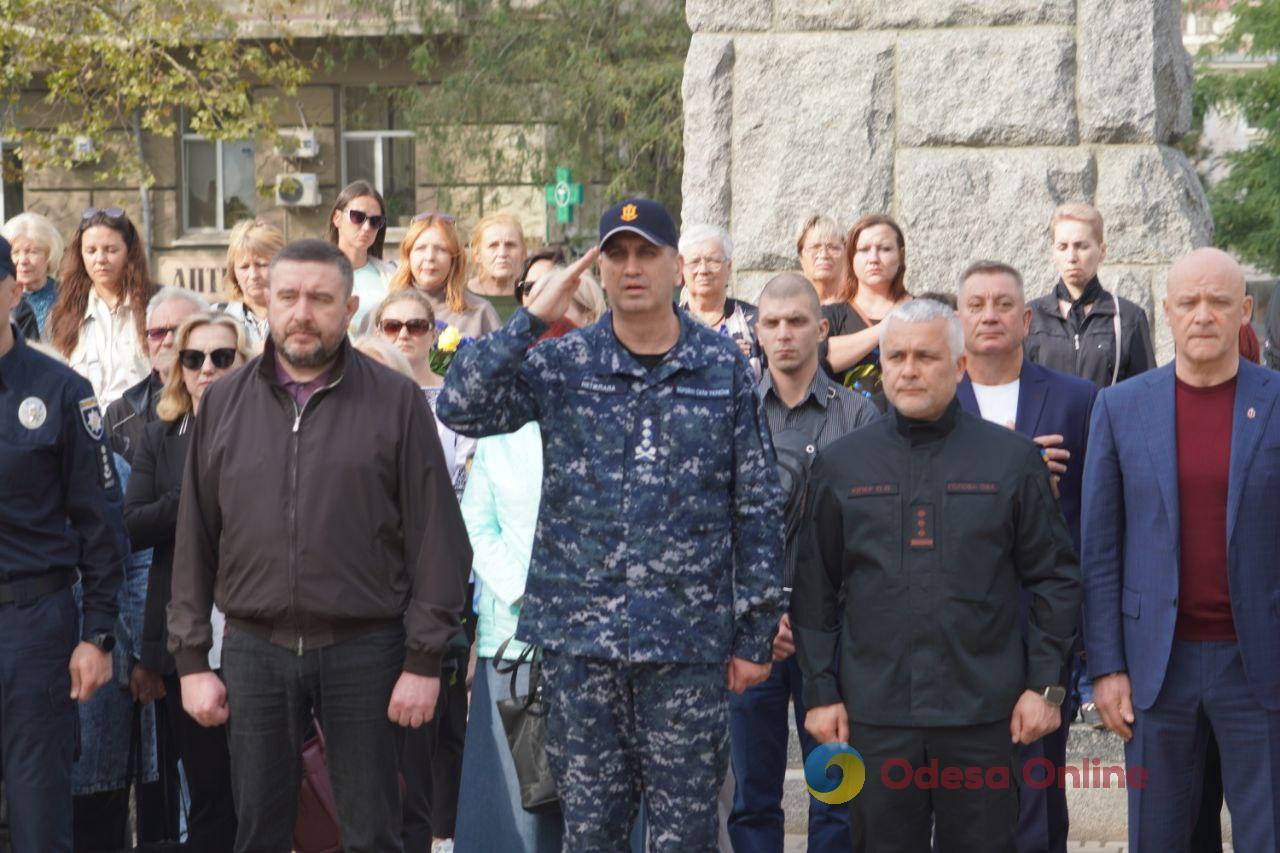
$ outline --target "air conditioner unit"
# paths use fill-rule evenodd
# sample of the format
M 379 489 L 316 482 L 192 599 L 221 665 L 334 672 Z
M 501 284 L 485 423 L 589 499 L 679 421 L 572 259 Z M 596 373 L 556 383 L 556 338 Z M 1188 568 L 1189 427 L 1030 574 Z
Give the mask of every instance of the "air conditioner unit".
M 319 155 L 319 144 L 314 131 L 304 128 L 287 128 L 279 130 L 276 148 L 276 153 L 283 158 L 296 159 L 313 159 Z
M 315 173 L 286 173 L 277 175 L 275 185 L 275 198 L 278 205 L 284 207 L 318 207 L 321 202 L 318 177 Z

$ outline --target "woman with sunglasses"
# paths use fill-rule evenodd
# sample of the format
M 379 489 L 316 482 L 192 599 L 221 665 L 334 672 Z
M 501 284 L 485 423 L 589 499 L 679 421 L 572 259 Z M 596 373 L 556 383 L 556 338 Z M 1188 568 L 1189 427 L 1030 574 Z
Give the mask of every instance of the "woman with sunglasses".
M 189 788 L 188 849 L 211 853 L 233 849 L 237 823 L 231 792 L 230 760 L 225 727 L 204 728 L 184 711 L 175 663 L 167 648 L 166 607 L 170 598 L 176 518 L 189 441 L 202 398 L 209 385 L 245 363 L 251 355 L 244 328 L 238 320 L 225 314 L 196 313 L 186 318 L 177 330 L 175 346 L 179 356 L 168 373 L 157 411 L 160 420 L 148 425 L 133 459 L 133 471 L 126 490 L 124 516 L 130 539 L 135 548 L 152 547 L 154 551 L 144 610 L 141 659 L 132 681 L 136 683 L 139 702 L 164 699 Z M 210 665 L 216 673 L 220 667 L 221 614 L 214 610 L 214 646 L 210 654 Z
M 67 359 L 71 367 L 90 381 L 100 404 L 104 408 L 149 374 L 150 368 L 143 342 L 145 337 L 145 309 L 156 288 L 151 278 L 141 237 L 122 207 L 86 209 L 63 257 L 59 277 L 59 291 L 47 323 L 45 337 Z
M 478 338 L 500 327 L 502 322 L 492 304 L 469 291 L 466 286 L 466 260 L 454 217 L 442 213 L 428 212 L 415 215 L 400 246 L 400 264 L 391 281 L 391 293 L 412 289 L 423 293 L 433 309 L 437 323 L 456 328 L 463 337 Z
M 284 234 L 271 224 L 256 219 L 239 221 L 233 228 L 230 235 L 223 277 L 223 292 L 226 300 L 215 306 L 215 310 L 223 311 L 241 322 L 244 327 L 250 348 L 261 349 L 269 332 L 267 318 L 268 276 L 271 259 L 285 244 Z
M 372 183 L 358 179 L 344 187 L 335 200 L 329 219 L 328 240 L 339 248 L 351 262 L 354 273 L 354 295 L 359 296 L 360 303 L 351 323 L 352 331 L 358 330 L 368 314 L 387 293 L 396 267 L 395 263 L 383 259 L 384 244 L 388 223 L 385 200 Z
M 504 324 L 518 306 L 514 292 L 526 255 L 525 237 L 519 218 L 505 211 L 491 214 L 481 219 L 472 231 L 470 245 L 474 276 L 468 283 L 468 290 L 489 300 L 494 306 Z

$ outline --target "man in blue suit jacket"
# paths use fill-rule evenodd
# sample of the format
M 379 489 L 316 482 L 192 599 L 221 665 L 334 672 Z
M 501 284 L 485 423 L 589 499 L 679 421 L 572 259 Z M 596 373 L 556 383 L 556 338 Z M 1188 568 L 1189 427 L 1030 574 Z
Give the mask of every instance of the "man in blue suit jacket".
M 1219 250 L 1200 248 L 1171 268 L 1164 308 L 1175 342 L 1176 362 L 1102 391 L 1095 406 L 1085 467 L 1082 557 L 1086 581 L 1087 639 L 1095 700 L 1106 726 L 1126 740 L 1126 763 L 1145 772 L 1145 786 L 1129 785 L 1129 848 L 1137 853 L 1186 851 L 1199 800 L 1206 741 L 1211 731 L 1220 746 L 1223 779 L 1237 850 L 1280 850 L 1280 576 L 1276 563 L 1280 542 L 1275 503 L 1280 487 L 1280 377 L 1238 358 L 1238 333 L 1252 306 L 1239 265 Z
M 962 275 L 957 308 L 964 327 L 968 371 L 956 391 L 963 410 L 1011 428 L 1039 443 L 1055 476 L 1060 506 L 1078 552 L 1080 545 L 1081 483 L 1090 416 L 1097 389 L 1092 382 L 1045 368 L 1023 357 L 1023 345 L 1031 320 L 1020 273 L 1009 265 L 992 261 L 977 261 Z M 1055 786 L 1031 785 L 1019 772 L 1020 802 L 1017 841 L 1018 853 L 1065 853 L 1069 826 L 1065 789 Z M 1076 710 L 1063 702 L 1061 727 L 1037 741 L 1019 748 L 1019 758 L 1023 765 L 1034 759 L 1048 759 L 1056 768 L 1065 765 L 1069 724 Z M 1027 602 L 1021 602 L 1024 629 Z M 1063 685 L 1071 684 L 1069 674 L 1064 674 Z

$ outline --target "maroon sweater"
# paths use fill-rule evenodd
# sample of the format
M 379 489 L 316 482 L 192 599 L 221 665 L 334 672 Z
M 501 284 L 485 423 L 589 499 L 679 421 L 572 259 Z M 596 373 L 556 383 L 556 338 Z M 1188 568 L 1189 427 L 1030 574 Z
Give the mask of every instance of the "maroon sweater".
M 1236 639 L 1228 583 L 1226 529 L 1231 436 L 1236 383 L 1234 376 L 1230 381 L 1204 389 L 1176 381 L 1176 422 L 1181 554 L 1176 639 L 1196 641 L 1232 641 Z

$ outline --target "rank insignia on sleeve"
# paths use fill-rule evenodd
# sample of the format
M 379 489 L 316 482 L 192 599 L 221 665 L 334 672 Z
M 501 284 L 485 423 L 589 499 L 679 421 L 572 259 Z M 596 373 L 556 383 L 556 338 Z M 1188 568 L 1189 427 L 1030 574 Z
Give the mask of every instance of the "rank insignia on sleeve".
M 83 424 L 87 432 L 93 440 L 98 441 L 102 439 L 104 431 L 104 422 L 95 396 L 79 401 L 79 408 Z

